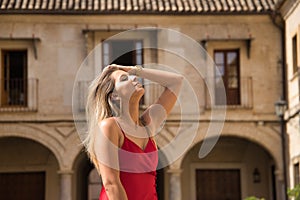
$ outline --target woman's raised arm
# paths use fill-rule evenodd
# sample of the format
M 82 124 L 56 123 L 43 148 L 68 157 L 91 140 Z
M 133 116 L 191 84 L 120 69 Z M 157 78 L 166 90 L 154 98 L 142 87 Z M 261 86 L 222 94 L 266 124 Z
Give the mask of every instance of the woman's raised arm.
M 133 75 L 150 80 L 150 81 L 155 82 L 159 84 L 165 88 L 161 95 L 158 98 L 155 103 L 149 106 L 142 115 L 146 123 L 150 126 L 153 131 L 160 127 L 163 122 L 171 111 L 175 104 L 177 100 L 177 96 L 178 96 L 181 89 L 184 77 L 182 75 L 171 72 L 160 70 L 155 69 L 143 68 L 140 66 L 126 66 L 112 65 L 109 67 L 117 67 L 121 70 L 123 70 Z

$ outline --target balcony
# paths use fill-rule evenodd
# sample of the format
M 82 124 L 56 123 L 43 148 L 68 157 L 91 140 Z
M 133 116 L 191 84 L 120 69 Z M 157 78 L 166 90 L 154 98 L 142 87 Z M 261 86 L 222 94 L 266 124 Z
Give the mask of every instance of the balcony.
M 229 96 L 227 92 L 227 105 L 219 104 L 215 103 L 217 98 L 217 93 L 215 87 L 216 79 L 214 78 L 209 79 L 205 79 L 206 88 L 205 95 L 206 93 L 205 100 L 205 105 L 206 109 L 217 108 L 224 108 L 225 105 L 226 108 L 241 109 L 251 109 L 253 106 L 253 94 L 252 81 L 252 77 L 242 77 L 239 81 L 239 88 L 237 97 L 238 101 L 229 103 L 228 99 Z M 147 107 L 151 104 L 156 101 L 156 100 L 163 91 L 163 87 L 157 84 L 145 84 L 145 88 L 146 92 L 140 106 L 142 110 Z M 88 91 L 88 88 L 90 81 L 79 81 L 77 85 L 78 89 L 78 112 L 84 112 L 85 110 L 86 99 Z M 210 91 L 215 91 L 213 95 L 209 93 L 208 87 L 210 87 Z
M 32 79 L 0 79 L 1 84 L 0 99 L 0 112 L 18 112 L 37 111 L 38 97 L 38 80 L 36 79 L 30 78 Z
M 218 103 L 218 101 L 221 102 L 225 102 L 225 101 L 221 99 L 222 97 L 218 96 L 216 85 L 217 80 L 214 78 L 205 79 L 206 85 L 206 108 L 208 109 L 221 107 L 224 108 L 224 105 L 225 106 L 230 109 L 230 108 L 234 108 L 251 109 L 253 106 L 253 92 L 252 77 L 242 77 L 239 79 L 239 83 L 233 83 L 238 86 L 234 95 L 229 89 L 225 87 L 225 89 L 226 97 L 222 98 L 226 98 L 226 105 L 222 103 Z M 210 94 L 210 91 L 216 91 L 212 93 L 214 94 Z M 207 89 L 210 88 L 210 90 Z

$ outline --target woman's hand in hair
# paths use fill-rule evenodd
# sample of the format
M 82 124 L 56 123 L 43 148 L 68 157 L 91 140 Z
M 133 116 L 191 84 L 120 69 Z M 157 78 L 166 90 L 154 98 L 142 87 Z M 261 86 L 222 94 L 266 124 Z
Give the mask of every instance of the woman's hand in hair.
M 107 69 L 105 68 L 109 69 L 118 68 L 116 69 L 122 70 L 126 72 L 130 73 L 131 70 L 132 72 L 135 68 L 135 66 L 125 66 L 114 64 L 110 64 L 112 65 L 108 65 L 108 66 L 104 68 Z

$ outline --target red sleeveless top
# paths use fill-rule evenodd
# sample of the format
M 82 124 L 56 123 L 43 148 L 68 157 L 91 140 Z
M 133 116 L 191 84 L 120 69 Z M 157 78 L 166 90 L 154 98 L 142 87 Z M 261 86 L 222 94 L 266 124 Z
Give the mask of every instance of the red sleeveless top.
M 129 200 L 157 200 L 156 185 L 156 169 L 158 162 L 158 154 L 156 146 L 153 140 L 150 137 L 149 139 L 145 148 L 146 149 L 141 149 L 138 145 L 128 138 L 126 136 L 122 130 L 124 136 L 124 140 L 123 144 L 119 150 L 119 159 L 120 175 L 120 179 Z M 104 187 L 103 186 L 100 195 L 99 200 L 108 200 Z

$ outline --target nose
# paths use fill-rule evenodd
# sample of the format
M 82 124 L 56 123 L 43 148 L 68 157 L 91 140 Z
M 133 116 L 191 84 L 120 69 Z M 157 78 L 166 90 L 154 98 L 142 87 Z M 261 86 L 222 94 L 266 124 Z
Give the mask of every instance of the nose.
M 130 74 L 129 79 L 133 82 L 137 81 L 137 77 L 135 75 L 131 75 Z

